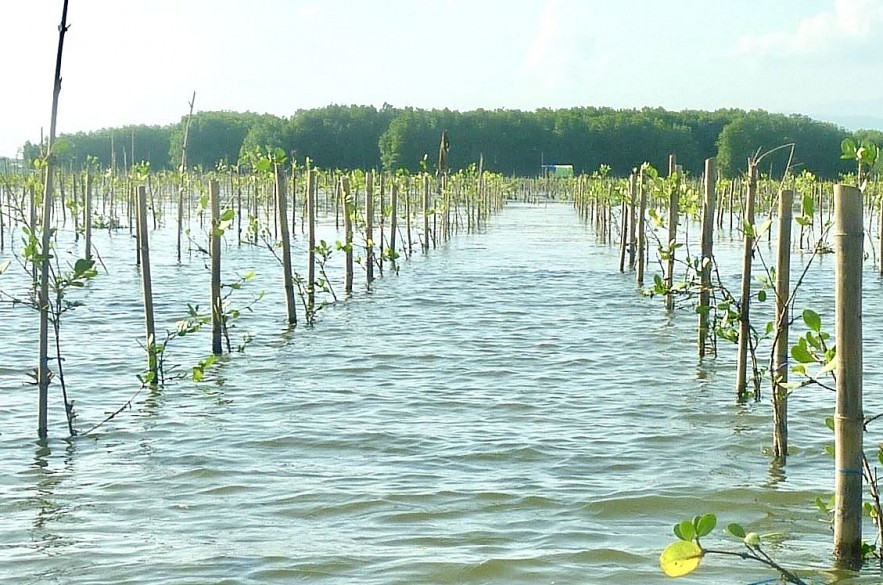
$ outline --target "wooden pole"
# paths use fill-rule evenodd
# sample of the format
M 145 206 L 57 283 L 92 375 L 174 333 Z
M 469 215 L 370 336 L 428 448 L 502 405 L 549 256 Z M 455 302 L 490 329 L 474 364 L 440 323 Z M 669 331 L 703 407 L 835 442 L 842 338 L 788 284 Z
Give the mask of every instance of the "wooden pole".
M 222 342 L 223 325 L 223 310 L 221 294 L 221 251 L 220 244 L 221 236 L 219 227 L 220 223 L 220 192 L 218 180 L 210 180 L 210 194 L 211 229 L 210 240 L 211 276 L 212 337 L 212 353 L 219 356 L 223 351 Z
M 646 262 L 645 258 L 646 246 L 645 219 L 647 199 L 644 187 L 644 182 L 643 169 L 641 169 L 637 178 L 637 182 L 639 202 L 639 212 L 637 220 L 637 254 L 636 281 L 639 286 L 643 285 L 644 279 L 644 271 Z
M 374 268 L 375 260 L 373 234 L 374 194 L 374 172 L 369 170 L 366 174 L 366 196 L 365 219 L 366 259 L 366 275 L 368 286 L 374 281 Z
M 353 208 L 349 177 L 345 175 L 341 177 L 341 190 L 343 202 L 345 241 L 345 261 L 344 288 L 346 294 L 351 294 L 353 289 L 353 233 L 352 216 Z
M 295 295 L 291 264 L 291 253 L 290 234 L 287 210 L 287 184 L 284 170 L 281 164 L 274 164 L 275 178 L 276 206 L 279 232 L 281 243 L 282 263 L 287 314 L 287 321 L 289 325 L 296 325 L 297 321 Z
M 787 458 L 788 438 L 787 414 L 788 410 L 788 390 L 786 386 L 788 379 L 790 296 L 790 267 L 793 190 L 780 191 L 779 206 L 776 276 L 776 312 L 775 319 L 776 327 L 775 346 L 772 375 L 773 429 L 773 454 L 776 461 L 784 464 Z
M 425 172 L 423 179 L 423 197 L 422 201 L 423 221 L 423 250 L 425 254 L 428 251 L 430 246 L 430 217 L 429 219 L 430 181 L 429 174 Z
M 713 260 L 713 238 L 715 219 L 716 196 L 715 187 L 715 161 L 712 157 L 705 161 L 703 188 L 702 223 L 700 238 L 700 272 L 701 286 L 699 298 L 698 319 L 698 345 L 699 357 L 704 357 L 707 352 L 707 342 L 709 334 L 709 317 L 711 290 L 711 279 Z
M 675 250 L 674 246 L 677 239 L 677 233 L 679 214 L 679 180 L 677 174 L 677 166 L 675 162 L 675 155 L 669 155 L 669 177 L 670 181 L 674 177 L 674 184 L 671 189 L 669 205 L 668 238 L 669 256 L 667 261 L 665 285 L 668 292 L 666 296 L 666 309 L 670 311 L 674 309 L 674 295 L 671 291 L 674 281 L 675 259 Z
M 393 178 L 391 187 L 390 204 L 390 230 L 389 243 L 390 257 L 395 258 L 397 233 L 398 225 L 397 227 L 398 215 L 397 207 L 398 197 L 398 181 Z M 392 260 L 393 266 L 395 266 L 395 260 Z
M 406 252 L 406 257 L 410 257 L 413 249 L 412 234 L 411 227 L 412 223 L 411 208 L 411 196 L 412 192 L 411 190 L 412 184 L 409 183 L 405 191 L 405 204 L 406 226 L 407 245 Z
M 306 195 L 308 226 L 308 257 L 307 302 L 308 311 L 313 315 L 315 308 L 315 294 L 316 272 L 315 248 L 316 242 L 316 196 L 315 192 L 316 174 L 315 170 L 310 168 L 310 160 L 306 159 L 306 164 L 307 186 Z
M 834 552 L 837 565 L 848 568 L 859 568 L 862 563 L 861 547 L 863 479 L 862 473 L 863 440 L 862 373 L 863 368 L 862 345 L 862 297 L 863 223 L 862 193 L 856 188 L 843 185 L 834 186 L 835 329 L 837 356 L 836 400 L 834 421 L 835 443 L 835 481 Z
M 384 260 L 383 247 L 385 239 L 385 210 L 384 206 L 385 202 L 385 195 L 386 183 L 385 174 L 381 171 L 379 185 L 379 200 L 378 205 L 380 213 L 379 214 L 380 233 L 379 242 L 379 248 L 381 252 L 379 263 L 379 269 L 381 277 L 383 276 L 384 264 Z
M 139 246 L 145 316 L 146 346 L 148 354 L 148 373 L 150 377 L 149 382 L 152 386 L 158 383 L 158 366 L 156 352 L 154 314 L 152 294 L 152 285 L 147 224 L 147 213 L 146 190 L 144 186 L 138 186 L 137 191 L 137 229 L 139 236 Z
M 629 227 L 627 223 L 628 215 L 628 201 L 623 201 L 621 205 L 621 211 L 620 215 L 621 219 L 620 238 L 620 255 L 619 270 L 621 273 L 625 271 L 625 265 L 628 246 L 628 237 Z
M 633 172 L 629 177 L 629 192 L 628 215 L 628 265 L 630 269 L 634 269 L 636 261 L 637 241 L 636 219 L 637 209 L 637 175 Z
M 755 237 L 754 236 L 754 209 L 757 184 L 757 168 L 753 161 L 750 161 L 748 167 L 748 181 L 743 220 L 743 230 L 744 234 L 743 249 L 742 276 L 740 294 L 740 330 L 738 340 L 737 373 L 736 388 L 738 398 L 742 400 L 747 390 L 747 371 L 750 349 L 750 305 L 752 260 Z
M 92 200 L 93 182 L 91 164 L 87 169 L 85 194 L 84 199 L 84 238 L 85 252 L 84 256 L 86 260 L 91 260 L 92 256 L 92 208 L 93 204 Z

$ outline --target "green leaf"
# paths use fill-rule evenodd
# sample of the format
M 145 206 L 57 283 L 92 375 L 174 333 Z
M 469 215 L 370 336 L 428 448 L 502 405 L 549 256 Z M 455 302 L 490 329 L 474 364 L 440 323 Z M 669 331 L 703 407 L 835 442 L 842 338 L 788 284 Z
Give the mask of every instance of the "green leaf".
M 674 526 L 673 532 L 680 539 L 686 541 L 692 541 L 696 536 L 693 522 L 689 520 L 685 520 Z
M 856 150 L 857 150 L 855 142 L 850 138 L 845 138 L 841 143 L 841 159 L 856 159 Z
M 662 553 L 660 557 L 660 567 L 667 576 L 672 577 L 678 577 L 686 575 L 692 572 L 698 568 L 701 562 L 704 552 L 699 545 L 694 542 L 682 540 L 670 544 Z
M 809 351 L 806 345 L 805 340 L 801 339 L 798 343 L 791 348 L 791 356 L 797 361 L 801 363 L 813 363 L 817 361 Z
M 761 302 L 765 302 L 767 298 L 767 294 L 765 290 L 759 290 L 758 293 L 758 301 Z
M 815 202 L 811 195 L 804 195 L 802 199 L 802 212 L 804 216 L 813 217 L 814 213 Z
M 832 431 L 834 431 L 834 418 L 832 417 L 826 417 L 824 422 L 827 427 Z
M 234 218 L 235 213 L 233 209 L 227 209 L 222 213 L 220 217 L 220 221 L 223 222 L 232 221 Z
M 740 524 L 732 523 L 726 526 L 725 531 L 737 538 L 744 539 L 746 535 L 744 528 Z
M 808 328 L 817 333 L 821 331 L 822 324 L 820 315 L 814 311 L 810 309 L 805 309 L 802 315 L 804 321 Z
M 707 514 L 700 517 L 696 520 L 694 520 L 694 528 L 695 528 L 697 537 L 705 536 L 711 533 L 715 528 L 717 520 L 715 514 Z

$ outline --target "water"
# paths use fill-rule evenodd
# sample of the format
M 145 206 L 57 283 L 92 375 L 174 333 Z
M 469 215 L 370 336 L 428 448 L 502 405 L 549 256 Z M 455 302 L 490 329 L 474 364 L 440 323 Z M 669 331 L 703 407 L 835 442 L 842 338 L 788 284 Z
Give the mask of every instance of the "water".
M 785 470 L 769 467 L 770 409 L 767 402 L 739 406 L 733 401 L 734 347 L 721 344 L 721 357 L 699 363 L 695 355 L 695 316 L 684 310 L 667 317 L 660 301 L 641 298 L 628 274 L 618 273 L 618 250 L 598 243 L 568 205 L 513 205 L 495 218 L 485 234 L 463 235 L 377 281 L 373 287 L 320 312 L 318 326 L 285 331 L 279 269 L 265 249 L 226 247 L 226 278 L 254 267 L 259 277 L 235 297 L 244 303 L 259 289 L 268 293 L 236 326 L 257 336 L 245 352 L 223 360 L 207 383 L 175 382 L 159 393 L 145 393 L 92 436 L 66 441 L 57 387 L 52 387 L 52 424 L 48 446 L 36 444 L 35 390 L 23 384 L 34 361 L 34 315 L 28 309 L 0 307 L 0 450 L 0 584 L 118 584 L 122 583 L 219 584 L 312 583 L 345 584 L 476 584 L 663 583 L 657 556 L 672 539 L 671 525 L 699 513 L 715 512 L 721 526 L 735 520 L 758 532 L 781 532 L 769 540 L 769 551 L 782 562 L 830 583 L 830 527 L 813 500 L 833 492 L 832 460 L 823 451 L 831 437 L 822 420 L 832 412 L 833 396 L 822 389 L 800 389 L 791 404 L 791 457 Z M 143 364 L 139 278 L 128 232 L 95 235 L 108 270 L 77 297 L 86 303 L 66 318 L 63 331 L 66 378 L 84 429 L 130 400 Z M 198 255 L 177 266 L 170 233 L 153 234 L 158 326 L 172 328 L 188 302 L 206 304 L 207 274 Z M 873 389 L 880 378 L 877 340 L 880 283 L 869 267 L 866 277 L 866 411 L 879 412 L 883 405 Z M 710 558 L 683 583 L 754 583 L 775 575 L 740 560 Z M 805 298 L 830 321 L 832 261 L 828 257 L 809 273 Z M 211 347 L 208 333 L 176 340 L 169 350 L 168 363 L 191 367 Z M 716 244 L 723 266 L 738 265 L 738 243 L 724 234 Z M 737 543 L 716 532 L 705 545 L 737 550 Z M 879 583 L 881 572 L 870 567 L 853 583 Z

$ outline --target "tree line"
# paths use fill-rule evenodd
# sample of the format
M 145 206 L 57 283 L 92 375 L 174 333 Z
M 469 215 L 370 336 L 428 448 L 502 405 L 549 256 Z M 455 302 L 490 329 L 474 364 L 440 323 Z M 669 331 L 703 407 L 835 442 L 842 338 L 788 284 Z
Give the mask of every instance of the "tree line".
M 289 117 L 244 112 L 218 111 L 197 112 L 192 118 L 187 141 L 187 163 L 210 170 L 220 163 L 235 165 L 247 161 L 249 153 L 279 146 L 297 161 L 309 156 L 316 166 L 341 169 L 378 168 L 416 172 L 425 167 L 434 168 L 441 133 L 446 130 L 449 142 L 448 167 L 457 170 L 482 161 L 484 168 L 510 175 L 532 176 L 539 173 L 542 164 L 572 164 L 576 173 L 597 170 L 602 164 L 610 166 L 614 174 L 623 175 L 646 160 L 658 168 L 666 168 L 668 155 L 674 153 L 680 165 L 690 174 L 701 174 L 705 158 L 715 157 L 724 176 L 734 177 L 744 170 L 750 157 L 791 143 L 795 147 L 781 149 L 764 158 L 762 171 L 781 176 L 789 162 L 798 171 L 806 169 L 821 177 L 833 179 L 852 170 L 850 162 L 839 159 L 841 141 L 848 136 L 859 139 L 880 138 L 878 131 L 850 133 L 840 127 L 803 116 L 733 109 L 670 111 L 659 108 L 625 109 L 582 107 L 528 111 L 502 109 L 462 111 L 438 109 L 396 108 L 384 103 L 384 107 L 335 105 L 298 111 Z M 155 169 L 177 168 L 180 163 L 187 115 L 177 123 L 163 126 L 135 125 L 62 135 L 58 158 L 69 164 L 83 163 L 88 155 L 96 158 L 101 166 L 122 168 L 145 160 Z M 40 145 L 28 142 L 23 146 L 24 159 L 39 157 Z

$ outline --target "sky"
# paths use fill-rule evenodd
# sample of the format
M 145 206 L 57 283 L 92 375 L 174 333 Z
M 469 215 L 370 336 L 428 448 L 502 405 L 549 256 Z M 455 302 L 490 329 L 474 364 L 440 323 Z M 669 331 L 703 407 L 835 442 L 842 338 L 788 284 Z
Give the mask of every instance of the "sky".
M 527 110 L 581 106 L 715 110 L 730 107 L 803 114 L 851 127 L 879 127 L 883 122 L 883 0 L 467 0 L 70 0 L 63 56 L 58 132 L 65 133 L 136 124 L 171 124 L 186 116 L 191 95 L 196 92 L 195 110 L 235 110 L 290 116 L 298 110 L 341 104 L 473 110 L 502 108 Z M 27 139 L 35 143 L 48 130 L 62 0 L 0 0 L 0 156 L 14 156 Z

